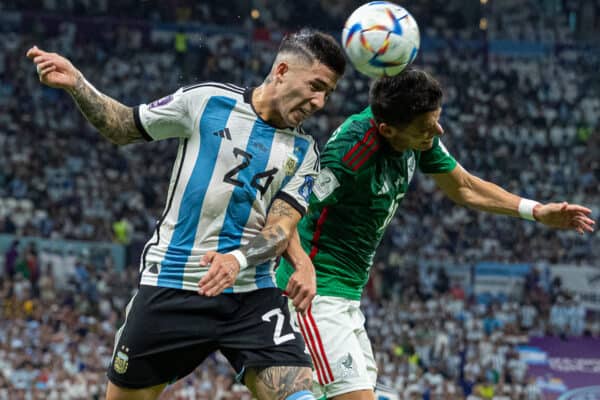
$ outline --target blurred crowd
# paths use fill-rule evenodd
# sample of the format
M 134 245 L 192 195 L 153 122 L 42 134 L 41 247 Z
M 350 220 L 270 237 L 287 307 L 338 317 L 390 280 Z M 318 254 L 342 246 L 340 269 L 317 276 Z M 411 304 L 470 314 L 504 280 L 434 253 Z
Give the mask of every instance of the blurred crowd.
M 267 73 L 282 31 L 273 31 L 265 38 L 259 30 L 225 30 L 185 34 L 188 39 L 177 43 L 177 33 L 120 20 L 76 19 L 32 16 L 24 13 L 18 25 L 4 24 L 0 37 L 0 232 L 43 237 L 121 242 L 137 250 L 150 234 L 163 208 L 177 142 L 171 141 L 117 147 L 100 137 L 78 112 L 70 97 L 63 92 L 41 86 L 25 51 L 34 44 L 66 55 L 102 91 L 129 105 L 149 102 L 192 82 L 209 80 L 230 81 L 250 86 L 259 84 Z M 465 168 L 516 193 L 542 201 L 569 201 L 588 205 L 598 215 L 600 171 L 599 152 L 600 81 L 595 78 L 600 54 L 558 48 L 545 57 L 508 57 L 457 40 L 444 47 L 422 51 L 415 64 L 432 72 L 446 87 L 442 124 L 446 131 L 445 145 Z M 469 211 L 444 200 L 431 179 L 418 175 L 385 239 L 382 252 L 402 257 L 452 259 L 462 263 L 481 259 L 588 263 L 600 254 L 600 240 L 597 234 L 580 237 L 570 232 L 554 232 L 528 222 Z M 308 120 L 305 127 L 322 144 L 343 119 L 367 105 L 368 82 L 350 68 L 323 112 Z
M 351 11 L 367 1 L 361 0 L 316 0 L 283 2 L 274 0 L 230 1 L 207 0 L 200 2 L 189 0 L 166 0 L 158 2 L 127 0 L 122 0 L 116 3 L 105 0 L 31 0 L 25 3 L 18 0 L 4 0 L 0 9 L 80 17 L 111 17 L 117 15 L 133 20 L 147 20 L 158 23 L 195 21 L 203 24 L 260 26 L 270 30 L 286 30 L 308 25 L 327 30 L 340 26 Z M 417 17 L 423 31 L 431 36 L 474 38 L 481 34 L 481 18 L 485 18 L 486 33 L 492 38 L 532 41 L 552 41 L 569 42 L 574 38 L 591 40 L 589 33 L 600 31 L 600 0 L 504 0 L 500 2 L 473 0 L 428 0 L 416 2 L 395 1 L 407 8 Z M 251 10 L 259 11 L 260 18 L 251 19 Z
M 100 137 L 79 114 L 68 94 L 40 86 L 34 69 L 24 55 L 31 45 L 64 54 L 102 91 L 128 105 L 153 101 L 184 85 L 207 80 L 229 81 L 248 86 L 259 84 L 267 73 L 278 41 L 285 32 L 306 24 L 338 33 L 347 15 L 360 1 L 277 2 L 269 0 L 222 2 L 133 2 L 35 0 L 25 3 L 7 0 L 0 8 L 0 233 L 60 239 L 113 241 L 129 247 L 128 268 L 121 272 L 77 254 L 60 254 L 30 245 L 9 247 L 0 276 L 0 399 L 101 399 L 115 330 L 122 321 L 124 307 L 136 286 L 138 252 L 162 212 L 177 143 L 172 141 L 116 147 Z M 515 353 L 515 345 L 536 334 L 599 336 L 600 326 L 586 317 L 577 299 L 549 284 L 502 303 L 476 303 L 468 285 L 415 272 L 422 260 L 469 263 L 479 260 L 591 264 L 600 256 L 600 236 L 596 233 L 581 237 L 571 232 L 554 232 L 526 221 L 477 213 L 457 206 L 442 197 L 429 177 L 417 175 L 382 243 L 364 307 L 378 359 L 382 383 L 412 399 L 534 399 L 541 396 Z M 544 201 L 568 200 L 592 207 L 596 219 L 600 213 L 600 82 L 597 78 L 600 53 L 568 46 L 579 36 L 580 25 L 569 22 L 587 6 L 595 33 L 600 27 L 600 1 L 530 1 L 496 2 L 466 13 L 461 1 L 414 2 L 409 8 L 420 24 L 426 39 L 444 39 L 445 46 L 423 48 L 415 64 L 432 72 L 446 88 L 442 121 L 446 134 L 444 144 L 465 168 L 520 195 Z M 168 389 L 162 399 L 248 399 L 248 393 L 233 381 L 231 370 L 217 354 L 194 373 Z M 350 68 L 324 110 L 304 126 L 322 144 L 345 117 L 366 107 L 369 82 Z M 487 39 L 560 42 L 549 54 L 516 58 L 487 49 Z M 164 27 L 171 21 L 210 23 L 211 29 L 196 31 Z M 481 16 L 489 17 L 487 32 L 479 29 Z M 258 19 L 249 18 L 251 7 L 261 11 Z
M 557 336 L 565 340 L 583 336 L 600 337 L 600 320 L 588 317 L 580 299 L 564 289 L 559 281 L 545 282 L 538 270 L 534 267 L 525 278 L 520 290 L 502 301 L 479 302 L 464 281 L 452 281 L 444 269 L 428 268 L 424 273 L 415 266 L 401 271 L 399 278 L 391 283 L 386 279 L 384 266 L 378 264 L 372 273 L 367 292 L 363 300 L 363 309 L 367 318 L 367 330 L 372 338 L 379 370 L 379 381 L 387 387 L 394 388 L 406 399 L 539 400 L 544 399 L 536 378 L 528 374 L 526 362 L 520 357 L 518 346 L 527 344 L 530 337 Z
M 519 357 L 516 345 L 527 343 L 530 336 L 554 335 L 567 340 L 580 336 L 600 337 L 600 320 L 588 318 L 579 300 L 562 289 L 561 285 L 544 283 L 535 269 L 527 276 L 520 292 L 502 302 L 492 301 L 486 304 L 476 301 L 465 281 L 452 281 L 443 269 L 430 269 L 420 274 L 416 266 L 406 269 L 392 288 L 381 287 L 383 268 L 376 266 L 362 304 L 379 368 L 379 382 L 400 395 L 400 399 L 541 400 L 541 393 L 534 379 L 527 374 L 527 365 Z M 105 371 L 111 359 L 114 334 L 123 321 L 123 310 L 136 289 L 137 271 L 133 267 L 119 272 L 113 268 L 96 268 L 85 256 L 75 255 L 60 258 L 51 252 L 30 246 L 23 248 L 10 248 L 4 256 L 15 265 L 11 274 L 4 274 L 0 283 L 0 400 L 42 399 L 57 400 L 102 399 L 106 381 Z M 234 382 L 234 374 L 223 356 L 217 353 L 190 375 L 170 387 L 160 399 L 249 400 L 249 394 L 244 387 Z

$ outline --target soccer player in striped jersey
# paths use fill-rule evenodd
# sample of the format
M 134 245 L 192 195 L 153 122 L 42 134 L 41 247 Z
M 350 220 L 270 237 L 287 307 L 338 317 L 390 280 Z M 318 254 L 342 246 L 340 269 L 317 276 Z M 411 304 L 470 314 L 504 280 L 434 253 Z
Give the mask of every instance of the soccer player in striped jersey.
M 326 145 L 321 157 L 322 168 L 311 195 L 309 211 L 298 225 L 300 240 L 292 239 L 286 252 L 297 262 L 307 264 L 314 263 L 317 279 L 317 295 L 307 313 L 294 315 L 305 338 L 313 360 L 317 385 L 314 392 L 324 398 L 340 400 L 373 400 L 377 372 L 372 350 L 364 325 L 365 320 L 360 308 L 360 300 L 378 244 L 408 189 L 416 169 L 431 175 L 442 191 L 456 203 L 484 211 L 536 220 L 550 227 L 591 231 L 594 221 L 589 218 L 590 210 L 582 206 L 563 203 L 539 204 L 510 193 L 465 171 L 447 151 L 440 138 L 444 132 L 439 122 L 441 112 L 442 90 L 438 82 L 424 71 L 406 70 L 398 75 L 375 80 L 370 92 L 370 106 L 360 113 L 349 117 L 333 134 Z M 283 259 L 277 271 L 277 284 L 285 289 L 294 271 L 293 264 Z
M 270 73 L 258 88 L 242 88 L 231 84 L 207 83 L 188 86 L 152 103 L 130 108 L 98 92 L 68 60 L 57 54 L 31 48 L 26 55 L 36 64 L 41 83 L 68 91 L 85 117 L 107 138 L 117 144 L 179 138 L 179 150 L 174 166 L 165 210 L 142 254 L 140 287 L 127 307 L 125 324 L 117 332 L 114 354 L 108 373 L 107 400 L 153 399 L 158 397 L 166 385 L 190 373 L 212 352 L 220 349 L 258 399 L 313 400 L 311 362 L 301 335 L 291 323 L 287 301 L 274 282 L 274 259 L 284 251 L 297 223 L 306 210 L 313 183 L 319 169 L 319 160 L 314 140 L 300 129 L 301 122 L 323 107 L 345 69 L 345 57 L 335 38 L 317 31 L 304 30 L 283 39 Z M 289 291 L 300 312 L 306 309 L 316 291 L 314 271 L 311 266 L 297 270 Z

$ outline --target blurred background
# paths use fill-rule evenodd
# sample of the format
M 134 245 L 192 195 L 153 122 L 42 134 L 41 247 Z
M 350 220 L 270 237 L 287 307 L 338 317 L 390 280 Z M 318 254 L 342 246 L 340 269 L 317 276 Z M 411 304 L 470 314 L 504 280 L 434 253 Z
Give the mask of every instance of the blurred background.
M 80 115 L 69 95 L 41 85 L 25 51 L 33 45 L 66 55 L 99 90 L 131 106 L 156 100 L 186 84 L 209 80 L 226 81 L 246 86 L 259 85 L 267 73 L 282 35 L 308 25 L 340 37 L 345 18 L 363 2 L 343 0 L 253 1 L 3 0 L 0 4 L 0 317 L 0 399 L 103 399 L 115 330 L 123 322 L 124 308 L 137 286 L 139 255 L 163 209 L 177 141 L 117 147 L 104 140 Z M 478 213 L 451 204 L 425 175 L 417 175 L 384 239 L 373 266 L 363 305 L 379 368 L 379 380 L 402 399 L 555 399 L 575 389 L 600 384 L 600 236 L 552 231 L 527 221 Z M 421 26 L 422 46 L 414 65 L 429 71 L 443 83 L 445 95 L 442 119 L 446 147 L 467 170 L 521 195 L 542 201 L 570 201 L 590 207 L 596 220 L 600 214 L 600 0 L 425 0 L 397 2 L 411 12 Z M 246 390 L 233 382 L 233 372 L 218 353 L 190 375 L 169 388 L 160 399 L 249 399 Z M 305 128 L 322 146 L 341 120 L 367 106 L 369 82 L 350 67 L 324 110 L 307 122 Z

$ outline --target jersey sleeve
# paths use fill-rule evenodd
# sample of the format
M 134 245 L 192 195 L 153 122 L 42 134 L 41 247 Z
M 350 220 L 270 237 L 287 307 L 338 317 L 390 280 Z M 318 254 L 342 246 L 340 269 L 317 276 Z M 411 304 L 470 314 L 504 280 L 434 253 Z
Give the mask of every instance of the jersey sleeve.
M 190 94 L 180 89 L 177 92 L 157 100 L 149 104 L 142 104 L 134 108 L 134 119 L 137 127 L 147 141 L 151 141 L 177 137 L 182 138 L 188 138 L 192 135 L 194 118 L 190 105 Z
M 332 135 L 326 145 L 321 157 L 321 170 L 316 180 L 310 202 L 311 206 L 323 207 L 337 203 L 347 189 L 354 187 L 352 183 L 355 178 L 356 173 L 345 160 L 345 156 L 350 153 L 356 145 L 356 141 L 354 133 L 357 123 L 346 120 Z
M 439 138 L 435 138 L 432 148 L 426 151 L 422 152 L 419 162 L 419 168 L 422 172 L 430 174 L 437 173 L 444 173 L 452 171 L 457 166 L 457 162 L 450 154 Z
M 319 172 L 320 166 L 319 154 L 313 139 L 309 138 L 310 142 L 300 165 L 292 177 L 279 192 L 275 197 L 287 202 L 297 210 L 300 214 L 304 216 L 307 210 L 310 196 L 312 192 L 315 180 Z

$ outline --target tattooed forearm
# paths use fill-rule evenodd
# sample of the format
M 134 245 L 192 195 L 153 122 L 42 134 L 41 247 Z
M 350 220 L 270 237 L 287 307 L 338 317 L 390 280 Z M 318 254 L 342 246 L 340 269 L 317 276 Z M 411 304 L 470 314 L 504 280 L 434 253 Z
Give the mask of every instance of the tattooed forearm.
M 284 230 L 279 225 L 272 225 L 264 228 L 257 236 L 250 240 L 248 244 L 239 248 L 246 257 L 249 265 L 259 265 L 272 259 L 280 255 L 287 248 L 288 238 Z
M 266 368 L 258 372 L 256 380 L 256 391 L 260 399 L 270 399 L 283 400 L 292 394 L 296 393 L 303 390 L 312 390 L 312 374 L 310 369 L 306 367 L 290 366 L 278 366 Z
M 287 203 L 278 199 L 273 202 L 273 203 L 269 211 L 269 215 L 277 216 L 278 217 L 282 216 L 287 217 L 292 217 L 295 210 Z
M 81 112 L 89 122 L 97 128 L 102 135 L 113 143 L 121 145 L 138 141 L 142 139 L 142 135 L 135 126 L 132 109 L 101 93 L 85 80 L 83 76 L 79 75 L 75 87 L 69 91 Z

